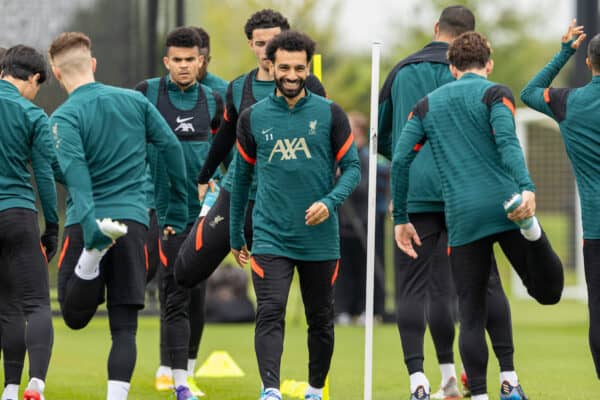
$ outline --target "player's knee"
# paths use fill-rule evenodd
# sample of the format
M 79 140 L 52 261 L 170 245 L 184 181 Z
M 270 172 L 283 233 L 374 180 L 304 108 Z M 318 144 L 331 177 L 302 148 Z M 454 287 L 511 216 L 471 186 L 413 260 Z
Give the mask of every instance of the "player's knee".
M 557 286 L 549 288 L 539 293 L 531 294 L 540 304 L 545 305 L 552 305 L 556 304 L 560 301 L 562 293 L 562 286 Z
M 258 305 L 257 316 L 257 320 L 268 322 L 276 322 L 283 321 L 285 317 L 285 313 L 286 309 L 284 300 L 279 302 L 274 302 L 262 303 Z
M 63 309 L 62 312 L 63 319 L 68 327 L 74 330 L 78 330 L 84 328 L 89 323 L 95 312 L 87 311 L 72 311 Z

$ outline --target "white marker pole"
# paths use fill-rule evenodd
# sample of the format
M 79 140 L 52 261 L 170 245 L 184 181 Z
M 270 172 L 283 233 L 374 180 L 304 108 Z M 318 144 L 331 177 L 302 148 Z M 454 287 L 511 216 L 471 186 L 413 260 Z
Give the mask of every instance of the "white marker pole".
M 372 396 L 372 376 L 373 354 L 373 314 L 374 292 L 375 242 L 375 225 L 377 164 L 378 112 L 380 53 L 381 43 L 376 41 L 372 45 L 372 67 L 371 90 L 370 131 L 369 162 L 368 207 L 367 252 L 366 290 L 365 353 L 364 400 L 371 400 Z

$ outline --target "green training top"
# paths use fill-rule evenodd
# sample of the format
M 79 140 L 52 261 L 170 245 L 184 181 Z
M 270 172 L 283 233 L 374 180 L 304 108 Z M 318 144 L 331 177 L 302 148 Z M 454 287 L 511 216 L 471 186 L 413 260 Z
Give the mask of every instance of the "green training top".
M 419 51 L 401 61 L 392 69 L 385 82 L 380 95 L 379 112 L 379 125 L 378 152 L 387 158 L 391 160 L 394 147 L 405 124 L 409 113 L 420 99 L 440 86 L 455 80 L 450 72 L 446 55 L 449 45 L 444 42 L 432 42 Z M 419 152 L 410 168 L 410 173 L 408 197 L 408 213 L 439 212 L 444 211 L 444 205 L 439 175 L 434 163 L 430 145 L 426 142 Z
M 600 193 L 600 76 L 594 76 L 591 82 L 584 87 L 572 89 L 568 88 L 550 88 L 551 83 L 562 68 L 576 51 L 571 48 L 572 41 L 562 45 L 560 52 L 528 83 L 521 93 L 521 98 L 523 102 L 532 108 L 548 115 L 558 122 L 568 155 L 571 160 L 579 191 L 582 216 L 583 234 L 584 239 L 600 239 Z
M 15 208 L 24 208 L 36 211 L 34 192 L 30 182 L 31 177 L 26 165 L 31 161 L 46 223 L 57 224 L 58 222 L 56 190 L 52 165 L 57 162 L 48 122 L 48 118 L 44 111 L 22 96 L 16 87 L 8 81 L 0 80 L 0 211 Z
M 187 224 L 194 224 L 202 206 L 198 198 L 197 184 L 195 177 L 205 161 L 213 135 L 220 124 L 223 107 L 220 96 L 214 94 L 211 88 L 202 84 L 196 83 L 182 91 L 167 75 L 163 81 L 165 86 L 161 86 L 161 78 L 155 78 L 144 81 L 137 85 L 136 89 L 144 93 L 165 119 L 174 134 L 180 141 L 184 155 L 186 167 L 186 185 L 188 204 L 188 215 Z M 150 145 L 148 151 L 148 159 L 151 182 L 146 182 L 147 195 L 154 193 L 154 203 L 157 214 L 159 225 L 165 226 L 165 213 L 168 208 L 169 180 L 165 165 L 164 155 L 159 152 L 154 146 Z M 159 95 L 162 87 L 163 95 Z M 149 206 L 153 205 L 151 199 Z
M 394 200 L 394 224 L 403 224 L 409 222 L 406 205 L 410 164 L 426 140 L 430 142 L 438 171 L 441 179 L 450 246 L 464 245 L 496 233 L 516 229 L 517 225 L 508 219 L 503 208 L 503 202 L 510 198 L 512 194 L 526 190 L 533 191 L 534 187 L 528 173 L 521 148 L 515 133 L 513 95 L 507 87 L 493 83 L 476 74 L 468 73 L 458 80 L 440 87 L 418 102 L 401 134 L 395 149 L 392 166 L 392 184 Z
M 242 229 L 249 188 L 254 174 L 258 176 L 258 184 L 253 214 L 253 254 L 264 254 L 277 255 L 298 260 L 318 261 L 339 259 L 339 236 L 337 208 L 352 192 L 360 180 L 360 164 L 347 117 L 341 108 L 331 101 L 308 92 L 291 110 L 283 97 L 273 94 L 244 111 L 238 124 L 238 166 L 231 195 L 230 237 L 232 249 L 240 249 L 244 244 Z M 316 201 L 324 202 L 329 211 L 329 218 L 320 224 L 313 226 L 305 225 L 306 210 Z M 341 174 L 335 183 L 336 164 L 340 168 Z
M 148 215 L 143 188 L 146 177 L 146 152 L 147 142 L 154 144 L 165 157 L 171 183 L 170 200 L 166 220 L 178 233 L 184 230 L 187 219 L 187 195 L 185 189 L 185 166 L 180 144 L 154 106 L 138 92 L 93 82 L 79 87 L 70 94 L 68 99 L 51 115 L 51 124 L 59 163 L 72 201 L 68 206 L 65 226 L 81 223 L 83 231 L 85 248 L 103 249 L 112 241 L 99 231 L 95 220 L 107 217 L 119 220 L 126 219 L 148 225 Z

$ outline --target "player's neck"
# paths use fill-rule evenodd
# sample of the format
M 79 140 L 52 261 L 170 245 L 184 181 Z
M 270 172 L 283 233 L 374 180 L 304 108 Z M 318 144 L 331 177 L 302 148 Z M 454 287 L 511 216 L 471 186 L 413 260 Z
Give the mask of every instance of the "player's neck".
M 439 42 L 451 43 L 451 42 L 456 38 L 452 36 L 444 33 L 442 32 L 438 32 L 434 37 L 434 41 Z
M 62 86 L 64 87 L 68 94 L 70 94 L 78 88 L 84 85 L 95 82 L 94 75 L 92 74 L 85 74 L 81 75 L 73 75 L 68 77 L 63 77 L 61 81 Z
M 18 79 L 11 76 L 5 76 L 1 79 L 3 80 L 10 83 L 14 86 L 15 86 L 21 95 L 22 96 L 24 95 L 25 87 L 27 83 L 27 81 Z
M 456 80 L 461 79 L 464 75 L 469 74 L 473 74 L 481 76 L 487 79 L 488 74 L 486 68 L 473 68 L 462 71 L 457 70 Z
M 269 71 L 264 69 L 259 66 L 258 69 L 255 79 L 259 81 L 272 81 L 275 79 Z

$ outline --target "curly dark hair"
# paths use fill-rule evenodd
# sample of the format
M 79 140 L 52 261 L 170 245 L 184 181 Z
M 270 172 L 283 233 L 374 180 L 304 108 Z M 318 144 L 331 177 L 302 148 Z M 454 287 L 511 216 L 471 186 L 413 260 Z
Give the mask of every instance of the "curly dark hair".
M 173 30 L 168 34 L 165 43 L 166 50 L 170 47 L 176 47 L 191 48 L 196 47 L 201 48 L 201 39 L 195 29 L 188 27 L 178 27 Z
M 447 56 L 450 63 L 460 71 L 463 71 L 474 68 L 484 68 L 490 58 L 492 50 L 487 38 L 481 34 L 476 32 L 467 32 L 458 36 L 450 45 Z
M 266 53 L 267 58 L 272 62 L 275 62 L 275 54 L 278 49 L 282 49 L 288 51 L 306 51 L 307 62 L 310 62 L 315 51 L 316 44 L 308 35 L 294 30 L 288 30 L 279 34 L 272 39 L 267 46 Z
M 46 81 L 49 75 L 47 63 L 43 55 L 33 48 L 25 45 L 17 45 L 6 50 L 0 62 L 0 69 L 3 75 L 11 76 L 20 80 L 26 80 L 32 75 L 39 74 L 40 76 L 38 81 L 39 85 Z
M 289 21 L 280 13 L 271 9 L 263 9 L 253 14 L 247 21 L 244 27 L 244 31 L 249 41 L 253 36 L 253 31 L 256 29 L 262 29 L 278 27 L 283 31 L 290 29 Z

